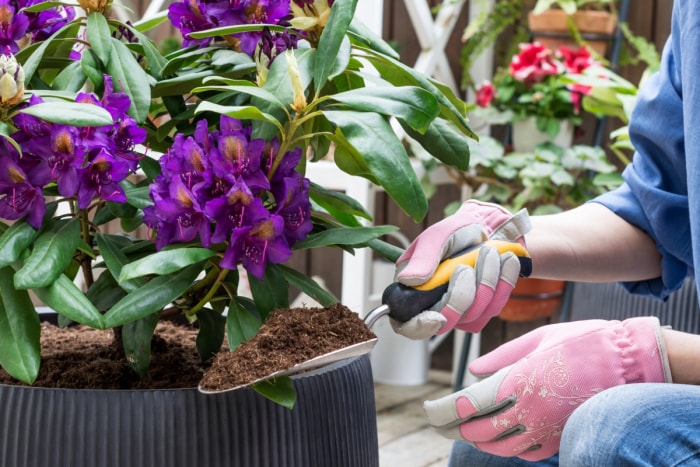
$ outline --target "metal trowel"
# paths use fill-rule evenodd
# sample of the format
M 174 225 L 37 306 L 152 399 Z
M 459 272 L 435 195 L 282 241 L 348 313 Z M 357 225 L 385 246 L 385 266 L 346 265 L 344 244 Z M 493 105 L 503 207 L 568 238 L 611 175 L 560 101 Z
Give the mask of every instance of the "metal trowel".
M 531 275 L 532 266 L 529 254 L 523 246 L 516 242 L 489 240 L 487 242 L 468 248 L 443 260 L 438 267 L 430 280 L 423 284 L 413 287 L 396 282 L 387 287 L 382 296 L 382 305 L 369 312 L 363 320 L 370 330 L 376 322 L 385 315 L 402 322 L 406 322 L 424 310 L 429 309 L 442 298 L 448 287 L 450 277 L 456 268 L 461 265 L 474 266 L 481 246 L 487 245 L 496 248 L 500 254 L 510 251 L 516 254 L 520 261 L 522 278 Z M 242 385 L 221 390 L 208 390 L 200 386 L 199 391 L 207 394 L 231 391 L 252 385 L 262 381 L 282 376 L 289 376 L 309 371 L 345 359 L 366 354 L 375 346 L 377 338 L 369 340 L 333 351 L 303 362 L 288 369 L 282 370 Z

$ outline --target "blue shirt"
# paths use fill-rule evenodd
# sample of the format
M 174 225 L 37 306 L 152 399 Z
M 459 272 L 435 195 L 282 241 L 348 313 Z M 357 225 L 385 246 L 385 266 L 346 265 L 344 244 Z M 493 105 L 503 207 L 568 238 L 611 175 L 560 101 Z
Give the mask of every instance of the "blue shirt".
M 671 35 L 663 50 L 660 69 L 640 89 L 637 103 L 630 120 L 630 136 L 636 151 L 632 163 L 624 170 L 625 183 L 620 188 L 593 200 L 601 203 L 626 220 L 645 231 L 654 239 L 662 257 L 662 274 L 660 278 L 623 284 L 632 292 L 665 299 L 670 292 L 679 288 L 686 276 L 692 275 L 700 265 L 700 248 L 693 249 L 700 235 L 700 0 L 676 0 L 673 9 Z

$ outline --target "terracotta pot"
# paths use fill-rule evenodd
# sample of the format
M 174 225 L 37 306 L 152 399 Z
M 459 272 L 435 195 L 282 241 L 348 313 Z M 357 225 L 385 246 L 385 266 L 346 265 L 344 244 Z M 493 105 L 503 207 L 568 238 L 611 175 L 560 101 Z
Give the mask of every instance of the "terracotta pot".
M 0 466 L 17 467 L 151 467 L 155 466 L 190 467 L 347 466 L 378 466 L 379 460 L 374 390 L 369 355 L 336 362 L 322 369 L 292 378 L 298 395 L 293 411 L 277 405 L 248 388 L 211 395 L 200 394 L 196 389 L 159 390 L 119 390 L 51 389 L 21 386 L 0 385 L 0 440 Z
M 573 124 L 568 120 L 561 120 L 559 132 L 553 137 L 537 129 L 535 117 L 530 117 L 522 120 L 517 120 L 512 123 L 512 133 L 513 149 L 517 152 L 532 152 L 537 145 L 549 141 L 563 148 L 571 147 L 573 141 L 574 129 Z
M 505 321 L 524 322 L 542 318 L 546 318 L 551 316 L 558 311 L 561 306 L 565 282 L 541 279 L 523 278 L 518 281 L 512 293 L 508 302 L 499 315 L 499 318 Z
M 568 23 L 568 16 L 563 10 L 552 9 L 536 15 L 531 11 L 528 16 L 528 25 L 534 40 L 538 41 L 552 50 L 556 50 L 561 44 L 570 47 L 578 47 L 575 41 L 570 35 Z M 606 53 L 608 44 L 612 38 L 618 23 L 617 15 L 611 12 L 582 10 L 575 13 L 571 17 L 576 28 L 589 46 L 597 53 L 604 56 Z

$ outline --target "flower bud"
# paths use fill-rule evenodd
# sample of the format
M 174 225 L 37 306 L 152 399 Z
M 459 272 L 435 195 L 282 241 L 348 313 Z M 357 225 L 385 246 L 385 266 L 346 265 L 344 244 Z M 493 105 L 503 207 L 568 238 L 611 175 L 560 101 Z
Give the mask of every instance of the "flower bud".
M 290 80 L 294 94 L 294 100 L 292 107 L 295 111 L 299 111 L 307 106 L 307 102 L 300 72 L 296 58 L 291 51 L 287 51 L 286 55 Z
M 13 55 L 0 55 L 0 107 L 9 107 L 17 104 L 23 99 L 24 91 L 24 83 L 25 79 L 24 70 Z
M 89 14 L 95 12 L 106 14 L 108 13 L 112 3 L 112 0 L 77 0 L 80 6 L 85 12 Z

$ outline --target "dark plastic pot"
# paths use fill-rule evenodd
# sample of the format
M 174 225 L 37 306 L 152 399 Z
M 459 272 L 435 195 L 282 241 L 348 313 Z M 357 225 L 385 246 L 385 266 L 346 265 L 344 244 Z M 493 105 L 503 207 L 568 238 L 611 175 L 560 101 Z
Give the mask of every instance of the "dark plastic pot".
M 293 378 L 298 397 L 295 409 L 289 410 L 273 403 L 247 388 L 213 395 L 200 394 L 196 389 L 168 390 L 93 390 L 53 389 L 0 385 L 0 466 L 25 467 L 249 467 L 378 466 L 378 443 L 373 381 L 369 357 L 365 355 L 338 362 L 323 369 Z

